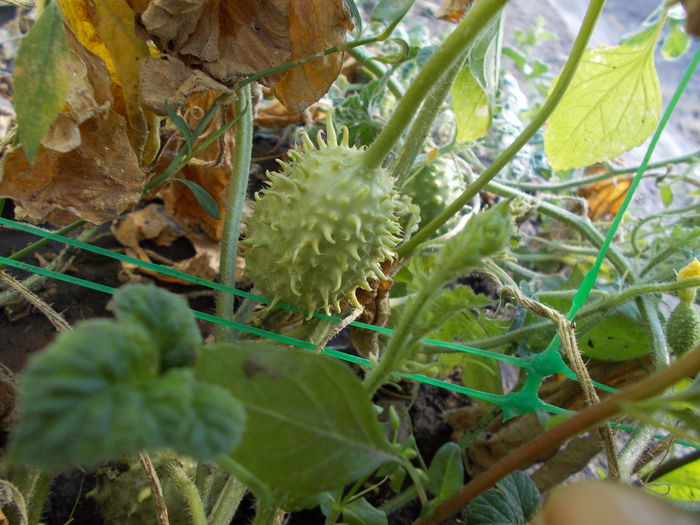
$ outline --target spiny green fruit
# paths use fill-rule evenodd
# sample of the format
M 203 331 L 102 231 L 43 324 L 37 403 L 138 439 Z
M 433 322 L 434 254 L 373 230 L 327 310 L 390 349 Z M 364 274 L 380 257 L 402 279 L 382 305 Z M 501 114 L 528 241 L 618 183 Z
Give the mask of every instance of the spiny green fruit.
M 681 355 L 694 348 L 700 343 L 700 319 L 693 303 L 681 301 L 671 313 L 666 323 L 665 330 L 667 341 L 672 351 L 677 355 Z
M 321 308 L 329 314 L 331 306 L 339 311 L 341 299 L 348 299 L 353 306 L 361 308 L 354 293 L 357 287 L 369 289 L 368 278 L 387 278 L 380 266 L 381 262 L 394 256 L 393 249 L 399 240 L 400 229 L 395 212 L 399 203 L 391 177 L 381 168 L 367 168 L 363 162 L 363 150 L 349 146 L 347 128 L 342 129 L 340 145 L 337 140 L 335 129 L 329 116 L 327 127 L 327 144 L 319 133 L 317 149 L 306 134 L 302 135 L 304 146 L 301 152 L 289 151 L 290 163 L 280 162 L 282 171 L 268 174 L 268 187 L 261 196 L 257 193 L 253 216 L 247 221 L 247 237 L 244 242 L 247 274 L 257 288 L 268 297 L 306 309 L 309 316 Z
M 422 227 L 432 220 L 445 208 L 460 196 L 465 187 L 465 180 L 451 160 L 440 157 L 421 166 L 402 188 L 402 192 L 410 196 L 413 203 L 420 207 L 420 223 Z M 458 222 L 460 218 L 457 214 L 437 232 L 442 233 L 448 230 Z

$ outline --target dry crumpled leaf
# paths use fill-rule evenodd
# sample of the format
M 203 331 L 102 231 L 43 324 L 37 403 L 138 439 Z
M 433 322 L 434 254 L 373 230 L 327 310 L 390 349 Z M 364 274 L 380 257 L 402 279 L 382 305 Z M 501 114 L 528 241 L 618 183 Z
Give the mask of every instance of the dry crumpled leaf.
M 102 60 L 82 47 L 73 35 L 68 34 L 72 51 L 70 68 L 76 73 L 68 98 L 66 109 L 52 126 L 44 145 L 40 148 L 34 165 L 29 163 L 20 147 L 6 152 L 0 164 L 0 196 L 12 198 L 17 205 L 17 218 L 38 222 L 50 220 L 61 225 L 79 218 L 95 223 L 108 221 L 135 205 L 141 194 L 145 178 L 126 132 L 126 119 L 111 108 L 113 101 L 110 91 L 109 74 Z
M 472 0 L 443 0 L 441 5 L 435 16 L 455 23 L 459 22 L 463 17 L 466 11 L 474 1 Z
M 588 214 L 592 221 L 604 220 L 608 220 L 618 212 L 623 201 L 632 182 L 632 178 L 628 176 L 622 176 L 586 185 L 579 188 L 577 194 L 587 200 L 589 207 Z M 586 170 L 587 174 L 596 172 Z
M 161 50 L 174 57 L 194 70 L 200 69 L 219 82 L 230 86 L 245 76 L 303 57 L 344 41 L 346 31 L 353 26 L 341 0 L 269 0 L 261 3 L 248 0 L 153 0 L 141 16 L 143 25 Z M 268 76 L 264 81 L 269 84 L 280 82 L 276 94 L 289 110 L 297 114 L 323 95 L 339 72 L 343 54 L 337 53 L 278 74 Z M 170 62 L 160 67 L 180 68 L 177 62 Z M 168 76 L 178 77 L 174 72 Z
M 209 280 L 214 280 L 218 273 L 220 258 L 219 246 L 205 235 L 189 232 L 167 213 L 163 205 L 152 203 L 142 209 L 128 213 L 117 224 L 112 226 L 112 232 L 120 243 L 125 246 L 127 255 L 149 262 L 164 263 L 154 253 L 149 251 L 142 246 L 143 241 L 151 241 L 160 246 L 169 246 L 176 240 L 184 237 L 190 241 L 195 252 L 194 256 L 175 262 L 169 266 L 173 269 Z M 162 281 L 187 285 L 195 284 L 166 275 L 129 263 L 121 263 L 127 275 L 137 272 L 152 276 Z M 237 276 L 241 277 L 243 270 L 243 260 L 239 257 Z
M 142 163 L 148 163 L 153 159 L 158 149 L 158 122 L 153 114 L 144 111 L 139 100 L 140 80 L 139 59 L 149 56 L 145 42 L 136 35 L 135 26 L 135 14 L 125 0 L 58 0 L 64 16 L 80 41 L 87 49 L 102 58 L 110 73 L 114 85 L 115 109 L 127 118 L 129 124 L 127 131 L 134 150 Z

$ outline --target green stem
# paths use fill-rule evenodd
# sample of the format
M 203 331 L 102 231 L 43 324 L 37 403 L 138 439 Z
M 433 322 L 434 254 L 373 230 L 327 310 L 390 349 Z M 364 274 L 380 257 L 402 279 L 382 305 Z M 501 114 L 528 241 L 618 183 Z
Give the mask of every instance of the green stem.
M 408 341 L 414 328 L 415 321 L 423 310 L 427 307 L 434 295 L 438 294 L 444 281 L 442 273 L 438 271 L 430 277 L 428 281 L 415 297 L 410 300 L 400 319 L 398 326 L 395 330 L 387 347 L 377 365 L 370 370 L 364 380 L 363 385 L 366 391 L 373 395 L 378 388 L 382 386 L 391 373 L 395 372 L 408 350 Z
M 189 512 L 192 525 L 207 525 L 207 521 L 204 509 L 202 498 L 194 482 L 190 478 L 179 464 L 174 463 L 170 465 L 170 474 L 180 494 L 185 501 Z
M 588 219 L 584 219 L 570 212 L 559 207 L 533 197 L 527 194 L 504 185 L 491 181 L 486 186 L 487 189 L 501 196 L 511 198 L 519 198 L 537 205 L 541 212 L 564 223 L 580 232 L 583 236 L 597 248 L 603 247 L 604 237 L 594 228 Z M 610 261 L 620 274 L 632 282 L 634 282 L 635 278 L 630 271 L 630 265 L 624 255 L 615 248 L 611 246 L 606 255 Z
M 449 93 L 455 78 L 464 64 L 464 59 L 455 62 L 444 75 L 439 78 L 425 98 L 408 132 L 404 143 L 398 156 L 398 160 L 393 167 L 392 172 L 396 187 L 402 188 L 411 172 L 416 159 L 423 149 L 424 144 L 432 126 L 440 111 Z
M 51 242 L 51 240 L 47 238 L 42 238 L 42 239 L 31 244 L 7 257 L 10 259 L 19 260 L 32 253 L 42 247 Z M 81 220 L 72 223 L 56 231 L 55 234 L 64 235 L 84 225 L 88 222 Z M 4 269 L 7 265 L 0 263 L 0 269 Z
M 419 107 L 435 82 L 457 61 L 461 58 L 464 52 L 478 34 L 508 1 L 506 0 L 480 0 L 475 2 L 463 20 L 440 46 L 411 83 L 401 99 L 390 119 L 379 135 L 366 151 L 363 157 L 363 162 L 367 168 L 372 169 L 379 167 L 392 149 L 410 123 Z
M 659 265 L 658 264 L 681 249 L 691 245 L 693 240 L 700 235 L 700 227 L 687 232 L 679 238 L 670 243 L 667 248 L 656 255 L 647 263 L 640 273 L 640 276 L 644 276 Z
M 48 493 L 50 485 L 55 476 L 42 471 L 40 471 L 32 488 L 31 495 L 28 504 L 28 525 L 39 525 L 42 513 Z
M 231 178 L 227 190 L 226 207 L 221 245 L 221 251 L 219 277 L 220 283 L 232 288 L 236 287 L 236 267 L 238 240 L 240 232 L 240 226 L 249 176 L 253 136 L 251 90 L 249 85 L 239 89 L 236 104 L 236 114 L 239 119 L 236 127 L 235 142 L 235 150 Z M 231 319 L 234 311 L 234 296 L 224 291 L 216 291 L 216 315 L 224 319 Z M 215 329 L 215 337 L 218 342 L 231 341 L 233 330 L 223 325 L 217 325 Z
M 691 279 L 662 283 L 653 283 L 631 286 L 614 296 L 582 307 L 577 314 L 577 320 L 583 320 L 597 314 L 605 312 L 635 297 L 643 294 L 673 292 L 681 289 L 700 286 L 700 277 Z M 550 321 L 546 320 L 533 323 L 529 325 L 498 336 L 476 340 L 466 341 L 462 344 L 472 347 L 488 349 L 525 338 L 539 331 L 551 328 L 555 325 Z
M 569 189 L 606 180 L 619 175 L 627 175 L 635 173 L 639 170 L 639 166 L 632 166 L 634 167 L 616 169 L 610 168 L 606 173 L 584 177 L 566 181 L 551 183 L 529 183 L 514 181 L 507 181 L 508 185 L 522 190 L 531 191 L 543 191 L 554 192 L 562 190 Z M 646 170 L 648 171 L 656 169 L 666 168 L 671 165 L 686 163 L 695 163 L 700 162 L 700 150 L 693 152 L 693 153 L 653 163 L 647 165 Z M 644 177 L 658 177 L 662 175 L 654 173 L 645 173 Z
M 456 213 L 460 210 L 496 176 L 527 143 L 541 127 L 554 110 L 565 93 L 577 69 L 599 15 L 606 0 L 591 0 L 583 22 L 575 41 L 568 59 L 550 95 L 529 124 L 514 141 L 457 199 L 426 225 L 417 232 L 412 238 L 397 249 L 398 255 L 402 258 L 409 256 L 420 244 L 426 240 Z M 478 2 L 475 7 L 479 6 Z
M 208 519 L 208 525 L 229 525 L 235 514 L 247 490 L 246 486 L 234 476 L 230 475 L 226 481 L 212 510 Z
M 387 73 L 386 68 L 380 63 L 375 60 L 369 60 L 373 57 L 363 49 L 359 48 L 352 48 L 347 49 L 347 53 L 360 63 L 372 73 L 378 77 L 383 78 Z M 392 77 L 387 80 L 387 86 L 393 95 L 399 100 L 403 95 L 403 88 Z

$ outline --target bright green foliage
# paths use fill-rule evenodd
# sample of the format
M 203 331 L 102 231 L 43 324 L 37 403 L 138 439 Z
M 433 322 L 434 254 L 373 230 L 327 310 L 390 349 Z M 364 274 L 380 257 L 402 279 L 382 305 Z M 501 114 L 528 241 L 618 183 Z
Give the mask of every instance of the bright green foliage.
M 465 67 L 458 74 L 451 89 L 455 117 L 457 124 L 457 142 L 469 142 L 485 136 L 488 132 L 491 122 L 491 109 L 488 98 L 472 73 L 470 67 Z
M 483 493 L 470 504 L 467 510 L 467 525 L 525 525 L 530 522 L 540 505 L 540 495 L 535 485 L 527 475 L 519 471 L 515 471 L 497 483 L 495 487 Z
M 568 90 L 552 115 L 545 128 L 545 151 L 554 170 L 582 167 L 614 157 L 642 143 L 655 129 L 661 108 L 661 94 L 653 57 L 658 29 L 641 42 L 633 45 L 601 46 L 586 51 Z
M 28 159 L 33 162 L 36 157 L 40 143 L 52 123 L 64 107 L 70 84 L 66 63 L 71 56 L 61 14 L 56 1 L 48 4 L 37 21 L 24 38 L 15 60 L 13 101 L 18 123 L 18 136 Z
M 648 333 L 634 305 L 629 303 L 619 307 L 613 311 L 606 314 L 603 319 L 599 319 L 591 326 L 584 321 L 577 326 L 577 335 L 582 353 L 586 356 L 606 361 L 622 361 L 637 358 L 648 354 L 651 349 Z
M 295 494 L 308 495 L 338 488 L 372 471 L 385 462 L 397 460 L 379 424 L 370 399 L 356 376 L 346 366 L 323 355 L 287 348 L 264 342 L 243 342 L 236 344 L 217 344 L 207 347 L 198 360 L 197 373 L 199 378 L 226 388 L 244 403 L 248 418 L 242 441 L 232 455 L 233 459 L 271 488 Z
M 194 363 L 197 348 L 203 343 L 194 315 L 185 298 L 175 295 L 155 286 L 125 285 L 115 295 L 111 304 L 117 318 L 124 321 L 141 324 L 155 340 L 161 357 L 161 369 L 166 370 L 173 367 L 189 366 Z
M 665 484 L 662 488 L 662 494 L 667 497 L 676 500 L 692 502 L 696 502 L 700 501 L 700 462 L 696 461 L 691 463 L 666 474 L 657 479 L 655 483 Z
M 159 344 L 166 340 L 158 332 L 163 326 L 156 323 L 153 333 L 141 321 L 147 318 L 139 306 L 161 304 L 165 320 L 181 301 L 176 298 L 155 294 L 155 301 L 136 301 L 145 287 L 134 287 L 117 302 L 122 321 L 96 320 L 81 323 L 73 330 L 64 334 L 29 363 L 18 386 L 19 400 L 18 417 L 10 452 L 12 459 L 19 463 L 51 470 L 58 470 L 81 465 L 93 466 L 103 461 L 129 453 L 166 447 L 200 459 L 209 459 L 232 450 L 240 438 L 245 420 L 245 414 L 239 402 L 223 388 L 197 382 L 191 369 L 173 368 L 161 373 Z M 127 320 L 131 305 L 135 316 Z
M 464 482 L 464 472 L 461 449 L 455 442 L 447 442 L 438 450 L 430 465 L 428 472 L 429 484 L 429 488 L 435 497 L 435 502 L 444 501 L 454 496 L 462 486 Z
M 489 22 L 486 28 L 480 33 L 471 49 L 464 67 L 458 74 L 452 87 L 451 92 L 454 112 L 457 125 L 457 142 L 464 142 L 473 141 L 486 135 L 491 126 L 493 107 L 496 98 L 498 87 L 503 28 L 503 12 Z
M 681 300 L 671 313 L 665 325 L 665 332 L 668 344 L 672 351 L 679 356 L 684 354 L 692 349 L 700 343 L 700 320 L 695 305 Z
M 331 122 L 328 126 L 328 145 L 319 136 L 319 149 L 315 148 L 309 138 L 305 136 L 305 148 L 303 152 L 290 151 L 291 164 L 282 164 L 282 171 L 268 174 L 270 187 L 261 198 L 258 194 L 254 213 L 247 223 L 248 231 L 244 244 L 246 251 L 246 271 L 257 288 L 266 296 L 306 309 L 309 316 L 320 308 L 330 313 L 330 307 L 340 310 L 340 301 L 347 298 L 353 306 L 360 307 L 354 293 L 358 286 L 369 289 L 367 279 L 386 278 L 379 264 L 394 256 L 392 250 L 398 241 L 399 226 L 394 214 L 399 203 L 393 188 L 393 181 L 381 168 L 367 169 L 363 163 L 363 150 L 348 146 L 347 132 L 343 133 L 341 144 L 337 143 L 334 129 Z

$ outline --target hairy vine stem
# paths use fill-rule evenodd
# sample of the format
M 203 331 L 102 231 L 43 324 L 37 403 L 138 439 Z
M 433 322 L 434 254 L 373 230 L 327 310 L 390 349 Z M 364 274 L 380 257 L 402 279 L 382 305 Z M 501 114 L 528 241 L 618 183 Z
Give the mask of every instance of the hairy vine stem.
M 250 169 L 252 147 L 253 125 L 251 94 L 250 86 L 245 86 L 239 90 L 235 108 L 237 123 L 235 135 L 235 149 L 231 176 L 227 191 L 221 249 L 219 276 L 220 283 L 232 288 L 236 287 L 236 277 L 238 241 Z M 224 319 L 231 319 L 234 311 L 234 296 L 226 292 L 219 290 L 216 294 L 216 315 Z M 216 325 L 215 336 L 218 343 L 232 340 L 232 329 L 222 325 Z

